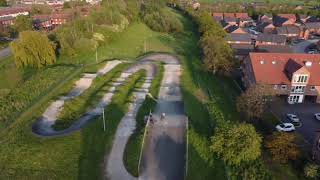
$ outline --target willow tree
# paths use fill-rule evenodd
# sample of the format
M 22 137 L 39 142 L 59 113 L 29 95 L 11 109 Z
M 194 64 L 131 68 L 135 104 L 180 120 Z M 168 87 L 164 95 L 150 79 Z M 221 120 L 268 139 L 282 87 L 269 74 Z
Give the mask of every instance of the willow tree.
M 30 67 L 39 68 L 43 67 L 47 65 L 54 64 L 56 60 L 55 52 L 55 48 L 54 46 L 49 40 L 46 35 L 43 34 L 39 32 L 33 31 L 24 31 L 20 33 L 19 39 L 15 41 L 10 44 L 10 47 L 13 53 L 15 59 L 15 63 L 19 68 L 26 67 Z

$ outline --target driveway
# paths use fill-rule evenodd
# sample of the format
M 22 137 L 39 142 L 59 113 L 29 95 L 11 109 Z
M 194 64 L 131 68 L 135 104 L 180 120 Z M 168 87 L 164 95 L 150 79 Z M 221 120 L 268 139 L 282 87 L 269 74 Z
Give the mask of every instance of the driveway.
M 297 44 L 293 45 L 293 52 L 296 53 L 307 53 L 305 52 L 307 48 L 307 47 L 314 43 L 315 43 L 319 41 L 319 39 L 311 39 L 313 40 L 309 40 L 303 41 Z
M 316 120 L 313 115 L 320 112 L 320 105 L 318 104 L 307 103 L 290 105 L 285 102 L 276 103 L 278 104 L 273 107 L 273 112 L 284 122 L 290 122 L 290 120 L 286 118 L 286 114 L 288 113 L 292 113 L 298 115 L 299 118 L 302 123 L 301 127 L 296 127 L 296 131 L 304 137 L 304 138 L 308 143 L 313 144 L 315 139 L 317 135 L 317 131 L 319 131 L 320 129 L 320 121 Z

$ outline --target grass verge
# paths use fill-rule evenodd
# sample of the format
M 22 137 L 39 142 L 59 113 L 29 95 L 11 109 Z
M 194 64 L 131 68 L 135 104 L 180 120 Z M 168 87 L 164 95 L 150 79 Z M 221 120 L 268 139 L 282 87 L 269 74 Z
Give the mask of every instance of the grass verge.
M 140 154 L 142 146 L 143 136 L 145 130 L 145 126 L 144 117 L 149 114 L 149 110 L 153 111 L 156 105 L 156 102 L 154 100 L 147 96 L 145 100 L 139 110 L 136 116 L 137 125 L 135 130 L 134 132 L 129 139 L 124 152 L 123 161 L 126 168 L 129 173 L 136 177 L 138 177 L 139 174 L 138 169 Z M 156 75 L 151 85 L 150 90 L 151 95 L 157 99 L 163 76 L 164 70 L 164 69 L 163 65 L 158 65 L 158 70 Z

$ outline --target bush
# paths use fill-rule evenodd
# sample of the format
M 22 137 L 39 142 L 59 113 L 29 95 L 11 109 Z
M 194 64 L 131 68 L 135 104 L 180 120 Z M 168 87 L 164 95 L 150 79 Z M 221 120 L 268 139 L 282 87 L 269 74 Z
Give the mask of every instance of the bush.
M 320 166 L 316 164 L 307 164 L 304 169 L 304 173 L 307 178 L 309 178 L 316 179 L 318 176 L 318 174 Z

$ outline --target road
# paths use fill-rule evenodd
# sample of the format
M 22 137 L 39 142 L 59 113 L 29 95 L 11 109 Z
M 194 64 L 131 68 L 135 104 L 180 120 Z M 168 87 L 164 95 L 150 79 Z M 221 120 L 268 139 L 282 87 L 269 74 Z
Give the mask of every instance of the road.
M 318 39 L 312 39 L 314 40 L 309 40 L 303 41 L 297 44 L 293 45 L 293 52 L 296 53 L 306 53 L 305 51 L 307 47 L 314 43 L 318 42 L 320 40 Z

